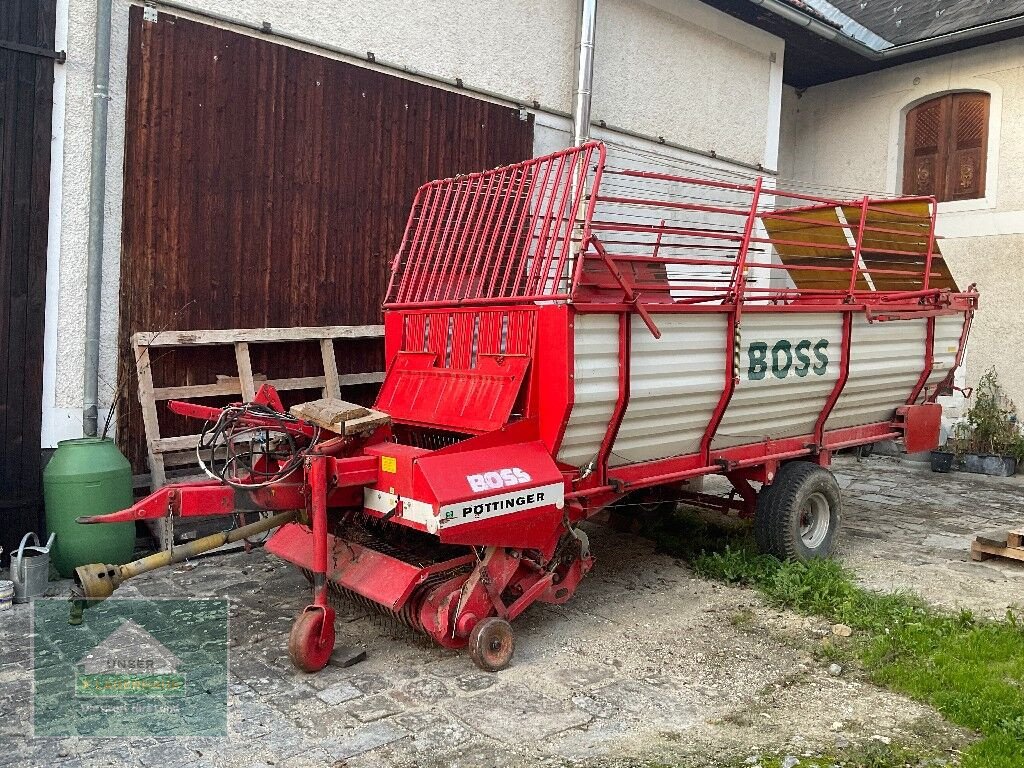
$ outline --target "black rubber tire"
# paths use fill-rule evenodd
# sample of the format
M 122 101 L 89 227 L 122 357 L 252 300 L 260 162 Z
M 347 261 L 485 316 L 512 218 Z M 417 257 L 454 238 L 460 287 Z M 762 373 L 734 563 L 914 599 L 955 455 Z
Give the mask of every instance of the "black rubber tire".
M 833 556 L 837 548 L 842 517 L 842 502 L 841 491 L 832 473 L 819 465 L 808 462 L 789 462 L 781 467 L 772 485 L 762 488 L 758 495 L 754 521 L 755 540 L 761 552 L 773 555 L 781 560 L 809 561 Z M 819 542 L 811 546 L 801 537 L 801 527 L 807 506 L 812 503 L 812 496 L 817 503 L 824 502 L 827 506 L 827 527 Z

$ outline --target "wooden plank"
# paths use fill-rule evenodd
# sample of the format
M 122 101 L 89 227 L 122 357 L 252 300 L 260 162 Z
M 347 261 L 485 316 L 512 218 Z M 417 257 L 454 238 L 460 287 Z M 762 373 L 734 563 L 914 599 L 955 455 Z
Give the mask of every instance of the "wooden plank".
M 165 452 L 161 454 L 165 467 L 169 468 L 172 467 L 178 468 L 187 466 L 191 466 L 196 472 L 205 477 L 205 475 L 199 467 L 197 460 L 195 446 L 187 448 Z M 220 459 L 226 454 L 225 445 L 219 445 L 217 451 L 217 458 Z M 204 461 L 208 459 L 209 454 L 208 450 L 204 449 L 203 453 Z
M 370 431 L 390 421 L 390 415 L 372 409 L 367 416 L 347 421 L 344 426 L 344 434 L 348 436 Z
M 197 434 L 162 438 L 151 441 L 153 450 L 159 453 L 165 453 L 193 449 L 198 445 L 201 435 Z
M 166 473 L 167 480 L 174 483 L 195 480 L 207 479 L 207 475 L 195 466 L 188 467 L 183 464 L 172 469 L 168 463 L 168 469 Z M 138 491 L 150 488 L 151 484 L 151 477 L 149 473 L 136 474 L 132 476 L 133 486 L 133 490 Z M 194 454 L 192 454 L 193 458 L 194 464 Z
M 1013 547 L 1002 547 L 994 546 L 977 541 L 973 541 L 971 547 L 971 555 L 973 560 L 984 560 L 995 556 L 1024 562 L 1024 549 Z
M 159 423 L 153 392 L 154 388 L 149 348 L 144 345 L 134 346 L 138 386 L 138 396 L 147 439 L 147 451 L 152 484 L 151 489 L 155 491 L 164 485 L 166 481 L 163 462 L 155 446 L 161 438 Z
M 333 339 L 378 338 L 383 337 L 384 331 L 383 325 L 345 325 L 341 326 L 312 326 L 275 328 L 179 331 L 141 332 L 135 334 L 133 338 L 136 344 L 144 344 L 153 347 L 196 346 L 233 344 L 237 342 L 254 343 L 273 343 Z
M 206 477 L 199 467 L 197 461 L 195 447 L 189 450 L 175 451 L 163 454 L 164 465 L 168 468 L 177 468 L 191 466 L 198 476 Z
M 268 379 L 265 383 L 269 384 L 280 391 L 286 391 L 306 389 L 322 389 L 326 386 L 325 376 L 312 376 L 308 377 L 300 377 L 276 379 Z M 338 378 L 340 386 L 347 386 L 364 384 L 379 383 L 383 381 L 385 376 L 384 372 L 373 372 L 369 373 L 341 374 Z
M 175 399 L 187 399 L 216 396 L 241 395 L 241 385 L 239 379 L 234 379 L 228 382 L 212 384 L 182 386 L 172 387 L 158 387 L 153 389 L 153 399 L 158 402 Z
M 218 385 L 225 384 L 241 387 L 241 377 L 218 374 L 216 377 L 216 382 Z M 261 385 L 266 382 L 267 378 L 266 374 L 260 373 L 253 373 L 253 381 L 254 385 Z
M 1024 548 L 1024 532 L 1020 531 L 1010 531 L 1007 535 L 1007 546 L 1019 548 Z
M 345 374 L 339 375 L 339 382 L 340 386 L 346 386 L 366 384 L 380 383 L 384 381 L 386 373 L 377 371 L 379 372 Z
M 362 406 L 336 398 L 322 398 L 322 399 L 294 405 L 290 410 L 291 415 L 309 422 L 339 434 L 345 434 L 345 426 L 347 422 L 364 418 L 370 415 L 370 410 Z
M 340 385 L 334 346 L 334 341 L 331 337 L 320 340 L 320 345 L 323 368 L 325 375 L 325 384 L 323 390 L 323 396 L 326 398 L 341 398 Z
M 245 402 L 249 402 L 253 400 L 255 396 L 255 386 L 248 346 L 248 342 L 236 342 L 234 345 L 235 355 L 238 368 L 242 397 Z
M 307 377 L 298 377 L 282 379 L 272 379 L 265 382 L 280 391 L 287 391 L 309 389 L 317 389 L 322 390 L 325 385 L 325 380 L 323 376 L 311 376 Z

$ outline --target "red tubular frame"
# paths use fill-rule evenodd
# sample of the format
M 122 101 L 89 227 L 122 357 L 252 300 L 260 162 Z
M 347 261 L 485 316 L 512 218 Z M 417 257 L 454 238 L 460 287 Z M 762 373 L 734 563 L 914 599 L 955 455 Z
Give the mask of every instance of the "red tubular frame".
M 385 306 L 391 308 L 472 303 L 479 304 L 536 301 L 546 299 L 568 299 L 568 291 L 559 288 L 568 276 L 576 218 L 582 206 L 587 185 L 579 177 L 599 179 L 605 156 L 604 145 L 593 143 L 500 169 L 431 182 L 418 189 L 401 246 L 395 258 Z M 590 222 L 596 199 L 590 195 L 582 219 Z M 591 171 L 593 156 L 599 158 Z
M 605 146 L 593 143 L 502 169 L 430 183 L 419 189 L 404 243 L 395 262 L 386 308 L 404 311 L 448 307 L 567 303 L 570 328 L 575 313 L 607 313 L 619 316 L 619 393 L 591 473 L 578 478 L 570 499 L 683 479 L 700 474 L 821 453 L 825 462 L 831 449 L 899 432 L 888 423 L 826 433 L 825 426 L 849 379 L 853 312 L 864 312 L 869 322 L 928 317 L 924 369 L 906 403 L 917 403 L 933 368 L 935 315 L 974 312 L 977 291 L 932 286 L 936 259 L 935 200 L 928 197 L 838 199 L 784 188 L 764 177 L 735 182 L 663 172 L 608 167 Z M 631 317 L 636 313 L 658 339 L 657 313 L 725 312 L 728 316 L 722 391 L 696 454 L 608 469 L 607 462 L 629 403 Z M 745 312 L 843 312 L 841 372 L 810 435 L 716 451 L 711 448 L 738 381 L 738 341 Z M 749 269 L 790 278 L 790 285 L 767 285 L 750 279 Z M 774 248 L 784 254 L 778 261 L 767 258 Z M 557 450 L 565 425 L 552 440 Z M 649 278 L 663 269 L 664 281 Z M 476 278 L 465 279 L 471 264 Z M 872 279 L 891 287 L 881 291 Z
M 933 293 L 935 246 L 935 200 L 925 197 L 838 199 L 785 189 L 759 176 L 748 184 L 667 173 L 606 167 L 606 147 L 593 143 L 492 171 L 431 182 L 418 189 L 401 247 L 395 258 L 385 306 L 390 309 L 563 301 L 585 305 L 583 261 L 598 258 L 621 283 L 619 264 L 657 261 L 664 266 L 699 268 L 722 267 L 730 277 L 668 282 L 679 305 L 694 303 L 736 304 L 739 316 L 746 301 L 802 303 L 813 296 L 817 302 L 880 304 L 918 296 L 969 307 L 973 297 L 955 290 Z M 747 284 L 748 254 L 780 247 L 827 255 L 789 259 L 787 263 L 756 261 L 757 269 L 833 283 L 836 287 L 765 287 Z M 626 285 L 620 308 L 640 313 L 654 333 L 655 326 L 639 293 L 665 287 L 635 281 Z M 858 290 L 858 278 L 871 275 L 918 285 L 918 290 Z M 644 210 L 693 215 L 681 222 L 662 215 L 657 225 L 622 220 L 622 211 Z M 770 238 L 753 232 L 758 220 L 807 225 Z M 815 218 L 811 214 L 854 208 L 861 214 L 853 230 L 843 219 Z M 657 185 L 643 193 L 634 188 L 616 189 L 616 178 Z M 846 232 L 848 243 L 815 236 L 826 231 Z M 926 203 L 927 213 L 903 209 L 912 203 Z M 865 252 L 871 252 L 874 264 L 860 264 Z M 800 201 L 800 206 L 782 207 L 780 200 Z M 869 222 L 872 212 L 884 215 L 882 222 Z M 613 186 L 609 193 L 602 192 L 602 183 Z M 725 202 L 714 195 L 731 196 Z

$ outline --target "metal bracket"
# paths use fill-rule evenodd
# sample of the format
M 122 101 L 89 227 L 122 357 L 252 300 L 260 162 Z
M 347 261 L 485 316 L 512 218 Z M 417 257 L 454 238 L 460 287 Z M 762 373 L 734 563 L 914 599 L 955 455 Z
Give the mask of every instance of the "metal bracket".
M 0 49 L 4 49 L 52 59 L 59 64 L 64 64 L 67 58 L 66 51 L 56 51 L 34 46 L 27 45 L 10 41 L 4 41 L 0 40 Z
M 648 310 L 639 302 L 640 296 L 626 280 L 598 238 L 592 235 L 590 240 L 612 277 L 618 282 L 624 293 L 625 302 L 633 307 L 654 337 L 660 339 L 661 333 Z

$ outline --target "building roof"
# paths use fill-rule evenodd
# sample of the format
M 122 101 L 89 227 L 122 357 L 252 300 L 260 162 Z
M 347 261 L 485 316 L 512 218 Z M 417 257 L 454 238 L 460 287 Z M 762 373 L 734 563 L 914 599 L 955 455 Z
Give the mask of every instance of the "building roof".
M 1024 0 L 811 0 L 807 3 L 793 0 L 792 5 L 803 4 L 810 5 L 820 15 L 845 27 L 841 18 L 847 18 L 878 36 L 888 47 L 921 41 L 1007 19 L 1024 14 Z M 837 12 L 830 12 L 830 6 Z
M 803 0 L 783 0 L 784 3 L 800 11 L 825 23 L 831 24 L 837 28 L 840 28 L 840 24 L 838 24 L 829 19 L 825 14 L 816 9 L 811 5 Z
M 875 71 L 907 62 L 929 58 L 986 44 L 1019 37 L 1024 33 L 1024 0 L 703 0 L 704 3 L 785 40 L 784 82 L 798 89 Z

